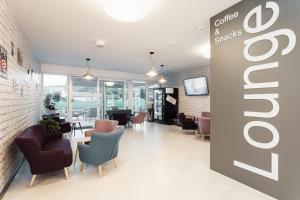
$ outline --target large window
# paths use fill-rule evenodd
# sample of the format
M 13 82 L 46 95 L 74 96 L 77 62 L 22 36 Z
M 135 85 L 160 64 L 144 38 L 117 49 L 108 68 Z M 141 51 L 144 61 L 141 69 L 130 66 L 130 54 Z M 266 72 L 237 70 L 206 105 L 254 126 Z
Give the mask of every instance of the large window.
M 85 80 L 79 77 L 72 77 L 72 120 L 81 122 L 82 127 L 83 126 L 91 126 L 94 124 L 95 120 L 97 117 L 97 81 L 96 79 L 92 80 Z
M 124 93 L 124 82 L 114 81 L 104 81 L 104 112 L 106 115 L 106 111 L 109 110 L 116 110 L 123 109 L 125 108 Z
M 90 80 L 85 80 L 81 77 L 75 76 L 70 77 L 69 83 L 72 84 L 68 87 L 68 76 L 62 75 L 43 74 L 44 86 L 44 114 L 59 113 L 61 118 L 70 118 L 67 120 L 77 121 L 81 122 L 81 125 L 85 127 L 89 127 L 94 125 L 95 119 L 100 118 L 107 118 L 107 110 L 113 110 L 132 109 L 133 112 L 146 111 L 148 101 L 153 99 L 152 95 L 147 94 L 147 90 L 151 88 L 146 88 L 146 82 L 142 81 L 112 81 L 96 79 Z M 70 87 L 71 91 L 67 91 Z M 147 96 L 150 98 L 147 100 Z M 71 110 L 67 110 L 68 107 Z M 70 95 L 68 99 L 68 94 Z
M 133 106 L 133 111 L 136 112 L 142 111 L 146 111 L 146 84 L 145 82 L 137 81 L 133 81 L 132 84 Z
M 44 93 L 44 113 L 47 114 L 55 113 L 59 113 L 61 118 L 67 118 L 67 84 L 68 80 L 67 76 L 59 75 L 55 75 L 45 74 L 43 75 Z

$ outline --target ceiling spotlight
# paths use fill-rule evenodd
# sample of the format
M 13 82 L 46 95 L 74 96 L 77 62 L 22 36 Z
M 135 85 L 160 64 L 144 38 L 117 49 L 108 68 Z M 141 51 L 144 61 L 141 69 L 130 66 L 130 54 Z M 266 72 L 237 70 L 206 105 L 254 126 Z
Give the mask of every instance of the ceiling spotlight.
M 169 44 L 169 46 L 173 46 L 177 43 L 174 41 L 170 41 Z
M 151 64 L 150 71 L 149 70 L 146 74 L 151 77 L 157 76 L 157 73 L 154 60 L 152 58 L 152 54 L 153 56 L 154 52 L 150 52 L 149 54 L 150 56 L 150 60 Z
M 101 40 L 97 40 L 96 42 L 96 46 L 99 48 L 104 48 L 106 44 L 105 41 Z
M 83 79 L 88 80 L 92 80 L 94 78 L 90 71 L 91 71 L 91 67 L 89 66 L 89 62 L 91 59 L 90 58 L 86 58 L 86 64 L 88 68 L 86 73 L 83 75 Z
M 105 10 L 108 15 L 112 18 L 118 21 L 125 22 L 135 22 L 141 20 L 147 16 L 149 7 L 149 0 L 105 0 L 104 5 Z
M 195 29 L 198 31 L 203 31 L 205 29 L 201 26 L 200 26 Z

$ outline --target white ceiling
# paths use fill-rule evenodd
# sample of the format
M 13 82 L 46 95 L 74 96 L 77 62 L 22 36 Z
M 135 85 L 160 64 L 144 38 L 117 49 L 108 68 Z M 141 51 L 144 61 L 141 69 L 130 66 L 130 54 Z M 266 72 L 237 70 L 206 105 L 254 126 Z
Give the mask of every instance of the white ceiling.
M 147 17 L 141 21 L 132 23 L 125 23 L 116 21 L 107 16 L 103 7 L 103 0 L 8 0 L 9 4 L 13 7 L 18 20 L 30 43 L 38 59 L 43 63 L 67 65 L 85 67 L 85 62 L 84 60 L 87 56 L 92 58 L 91 66 L 95 68 L 128 72 L 145 73 L 148 69 L 148 51 L 155 51 L 154 59 L 158 65 L 163 64 L 167 66 L 166 70 L 171 71 L 176 71 L 198 66 L 208 65 L 209 60 L 202 57 L 197 51 L 201 46 L 208 44 L 209 40 L 209 18 L 241 0 L 152 0 L 152 6 Z M 96 48 L 95 41 L 99 39 L 105 40 L 107 45 L 104 49 Z M 204 31 L 195 31 L 198 26 L 204 27 Z M 174 41 L 177 43 L 172 46 L 169 45 L 170 41 Z

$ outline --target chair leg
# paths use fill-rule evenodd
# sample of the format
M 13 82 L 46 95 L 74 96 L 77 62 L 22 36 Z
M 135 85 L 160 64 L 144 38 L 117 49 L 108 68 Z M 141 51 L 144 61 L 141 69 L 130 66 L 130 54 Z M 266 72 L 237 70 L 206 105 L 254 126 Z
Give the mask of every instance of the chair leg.
M 64 169 L 66 181 L 67 180 L 69 179 L 69 175 L 68 168 L 65 167 Z
M 29 185 L 29 188 L 32 188 L 33 185 L 37 175 L 33 175 L 31 181 Z
M 117 164 L 116 160 L 114 158 L 113 161 L 116 168 L 118 167 Z
M 103 169 L 102 171 L 102 165 L 99 165 L 98 168 L 99 176 L 102 176 L 103 172 L 102 173 Z
M 84 167 L 84 163 L 82 162 L 81 164 L 80 171 L 83 172 Z

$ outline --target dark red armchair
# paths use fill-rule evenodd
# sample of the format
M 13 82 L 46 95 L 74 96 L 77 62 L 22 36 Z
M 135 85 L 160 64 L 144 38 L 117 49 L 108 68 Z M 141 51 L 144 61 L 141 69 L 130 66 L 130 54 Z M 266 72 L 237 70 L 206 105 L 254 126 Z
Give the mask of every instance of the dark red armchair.
M 182 130 L 190 130 L 195 131 L 197 129 L 197 125 L 195 121 L 195 117 L 187 116 L 183 113 L 178 113 L 177 116 L 178 123 L 182 128 Z
M 118 121 L 118 125 L 121 126 L 126 126 L 130 120 L 127 114 L 128 113 L 123 112 L 125 113 L 112 113 L 113 119 L 114 120 Z
M 35 125 L 24 130 L 20 135 L 15 138 L 15 144 L 17 144 L 23 153 L 29 164 L 31 172 L 33 176 L 29 186 L 31 188 L 37 175 L 51 172 L 63 169 L 65 170 L 66 179 L 68 179 L 68 168 L 72 163 L 72 151 L 69 140 L 65 139 L 62 139 L 62 134 L 52 134 L 48 133 L 46 127 L 42 125 Z

